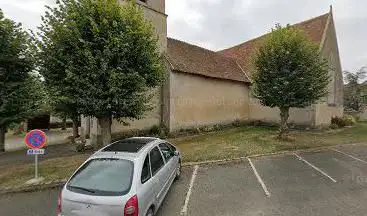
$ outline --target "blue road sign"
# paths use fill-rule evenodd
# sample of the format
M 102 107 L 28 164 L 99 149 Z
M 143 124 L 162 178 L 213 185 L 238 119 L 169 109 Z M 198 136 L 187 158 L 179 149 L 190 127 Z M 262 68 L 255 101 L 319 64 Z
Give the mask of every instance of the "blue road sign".
M 33 130 L 28 133 L 27 134 L 25 138 L 25 142 L 28 147 L 32 149 L 41 149 L 46 143 L 46 135 L 43 131 L 39 130 Z

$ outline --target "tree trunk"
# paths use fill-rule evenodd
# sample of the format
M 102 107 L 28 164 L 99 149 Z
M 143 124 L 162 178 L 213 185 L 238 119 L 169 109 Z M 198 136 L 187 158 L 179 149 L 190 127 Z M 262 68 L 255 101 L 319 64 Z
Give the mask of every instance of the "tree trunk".
M 287 121 L 289 117 L 289 108 L 280 108 L 280 112 L 281 122 L 279 132 L 279 138 L 285 138 L 288 131 Z
M 101 141 L 103 146 L 105 146 L 111 143 L 111 130 L 112 120 L 110 116 L 106 117 L 104 117 L 98 118 L 98 122 L 100 126 L 101 130 Z
M 85 138 L 88 139 L 90 138 L 90 133 L 91 121 L 91 117 L 87 116 L 89 117 L 86 117 L 86 123 L 85 134 Z
M 5 127 L 1 127 L 0 125 L 0 152 L 5 152 L 5 137 L 6 129 Z
M 78 118 L 74 118 L 73 120 L 72 118 L 73 128 L 73 136 L 74 138 L 78 138 L 79 136 L 79 132 L 78 128 L 79 124 Z
M 67 128 L 67 121 L 66 117 L 63 117 L 62 120 L 61 130 L 66 130 Z

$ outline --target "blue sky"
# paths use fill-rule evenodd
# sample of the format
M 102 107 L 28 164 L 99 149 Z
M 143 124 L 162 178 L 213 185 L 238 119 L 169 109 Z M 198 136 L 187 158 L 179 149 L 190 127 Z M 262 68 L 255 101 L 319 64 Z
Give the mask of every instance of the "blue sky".
M 347 70 L 354 71 L 367 64 L 367 45 L 366 41 L 367 37 L 367 14 L 365 10 L 367 7 L 367 1 L 363 0 L 288 0 L 166 0 L 166 12 L 168 15 L 168 35 L 172 37 L 210 49 L 217 50 L 235 45 L 268 32 L 276 23 L 286 24 L 299 22 L 329 12 L 329 5 L 333 5 L 333 11 L 337 33 L 341 60 L 343 70 Z M 0 6 L 6 16 L 18 22 L 22 22 L 26 28 L 35 29 L 41 20 L 40 17 L 43 13 L 45 4 L 53 4 L 55 0 L 0 0 Z

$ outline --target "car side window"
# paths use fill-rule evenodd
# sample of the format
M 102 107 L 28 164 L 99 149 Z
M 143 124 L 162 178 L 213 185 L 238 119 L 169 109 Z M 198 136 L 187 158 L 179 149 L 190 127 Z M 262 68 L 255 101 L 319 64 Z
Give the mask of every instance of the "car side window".
M 166 143 L 160 143 L 159 146 L 166 160 L 167 161 L 174 156 L 174 150 L 173 152 L 171 147 L 170 149 L 170 145 Z
M 177 149 L 172 145 L 168 143 L 166 144 L 170 147 L 173 152 L 175 152 Z
M 151 177 L 151 172 L 150 167 L 149 156 L 147 155 L 144 161 L 144 162 L 141 175 L 141 182 L 144 183 L 148 181 Z
M 150 153 L 150 157 L 151 165 L 152 175 L 155 175 L 164 165 L 164 161 L 161 154 L 160 149 L 159 151 L 158 147 L 154 147 L 151 151 Z

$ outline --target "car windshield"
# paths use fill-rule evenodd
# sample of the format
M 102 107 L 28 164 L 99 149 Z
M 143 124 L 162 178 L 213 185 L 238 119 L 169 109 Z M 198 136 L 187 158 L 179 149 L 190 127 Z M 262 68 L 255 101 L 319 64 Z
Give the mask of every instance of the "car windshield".
M 93 159 L 89 161 L 80 168 L 71 179 L 67 185 L 67 188 L 72 191 L 80 193 L 93 195 L 98 196 L 120 196 L 125 194 L 129 192 L 131 186 L 133 173 L 133 162 L 127 160 L 119 159 L 104 158 L 102 159 Z

